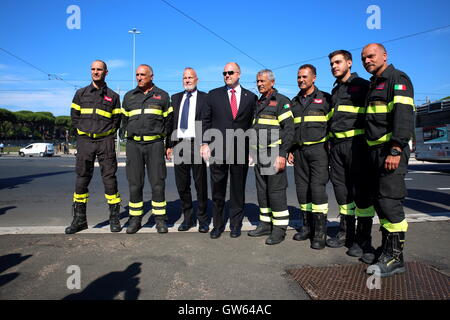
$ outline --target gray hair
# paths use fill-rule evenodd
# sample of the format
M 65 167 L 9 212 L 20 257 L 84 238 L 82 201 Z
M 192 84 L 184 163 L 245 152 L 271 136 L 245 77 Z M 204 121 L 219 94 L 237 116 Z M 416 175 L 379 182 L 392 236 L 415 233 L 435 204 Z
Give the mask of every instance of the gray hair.
M 141 64 L 137 67 L 147 67 L 151 73 L 152 76 L 154 74 L 153 71 L 152 67 L 146 64 Z
M 257 78 L 258 76 L 262 76 L 263 74 L 267 74 L 268 79 L 271 81 L 275 80 L 275 77 L 273 71 L 269 69 L 262 69 L 264 70 L 260 70 L 257 74 Z

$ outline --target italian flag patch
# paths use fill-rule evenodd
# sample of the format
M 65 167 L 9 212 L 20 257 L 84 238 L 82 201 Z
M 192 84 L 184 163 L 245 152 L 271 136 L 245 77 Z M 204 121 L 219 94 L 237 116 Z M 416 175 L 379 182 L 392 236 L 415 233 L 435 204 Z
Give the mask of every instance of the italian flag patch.
M 406 90 L 406 86 L 402 84 L 395 84 L 394 89 L 395 90 L 405 91 Z

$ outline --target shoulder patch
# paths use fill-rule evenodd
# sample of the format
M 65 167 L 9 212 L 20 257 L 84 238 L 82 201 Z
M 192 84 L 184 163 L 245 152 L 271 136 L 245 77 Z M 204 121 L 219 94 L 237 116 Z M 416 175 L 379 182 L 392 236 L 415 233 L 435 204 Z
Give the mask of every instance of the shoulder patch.
M 315 99 L 314 98 L 313 103 L 318 104 L 319 104 L 323 103 L 323 99 Z
M 383 90 L 385 86 L 385 82 L 381 82 L 383 83 L 380 83 L 377 85 L 375 89 L 378 90 Z
M 271 100 L 269 104 L 269 106 L 272 106 L 273 107 L 277 105 L 277 101 L 275 100 Z
M 394 89 L 395 90 L 403 91 L 407 90 L 407 87 L 405 85 L 401 84 L 395 84 Z
M 289 104 L 285 104 L 283 107 L 285 109 L 287 109 L 291 106 Z

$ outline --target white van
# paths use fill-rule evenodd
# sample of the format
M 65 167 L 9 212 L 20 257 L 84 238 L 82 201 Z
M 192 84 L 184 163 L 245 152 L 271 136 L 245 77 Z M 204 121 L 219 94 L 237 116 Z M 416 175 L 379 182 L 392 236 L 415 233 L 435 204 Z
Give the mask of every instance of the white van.
M 19 150 L 19 154 L 22 158 L 26 155 L 31 156 L 35 155 L 43 157 L 46 156 L 53 156 L 54 152 L 54 148 L 53 144 L 47 143 L 33 143 Z

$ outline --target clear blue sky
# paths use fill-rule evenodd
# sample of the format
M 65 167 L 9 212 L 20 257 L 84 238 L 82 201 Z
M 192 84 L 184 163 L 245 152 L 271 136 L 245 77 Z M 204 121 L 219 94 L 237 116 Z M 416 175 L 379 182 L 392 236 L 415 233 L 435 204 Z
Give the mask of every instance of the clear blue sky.
M 0 48 L 8 51 L 48 73 L 57 75 L 71 84 L 56 80 L 48 80 L 48 76 L 0 50 L 0 107 L 15 110 L 49 111 L 56 115 L 69 115 L 74 86 L 83 87 L 90 83 L 90 62 L 96 58 L 109 62 L 108 85 L 122 95 L 132 88 L 132 37 L 127 31 L 134 27 L 142 32 L 136 39 L 136 64 L 145 63 L 152 65 L 155 74 L 154 83 L 171 94 L 182 91 L 181 78 L 183 68 L 189 66 L 196 69 L 200 78 L 199 89 L 205 91 L 223 85 L 222 69 L 227 62 L 237 61 L 242 69 L 241 82 L 244 87 L 255 91 L 255 74 L 264 66 L 274 70 L 279 91 L 291 98 L 297 94 L 296 72 L 300 64 L 310 59 L 323 57 L 333 50 L 359 48 L 370 42 L 381 42 L 450 24 L 450 0 L 409 1 L 365 0 L 331 1 L 283 1 L 255 0 L 232 2 L 204 0 L 193 1 L 167 0 L 171 4 L 247 54 L 242 53 L 175 10 L 160 0 L 143 1 L 95 0 L 23 1 L 1 0 L 0 5 Z M 434 100 L 450 95 L 450 28 L 386 43 L 390 62 L 410 76 L 415 87 L 417 103 L 423 103 L 426 97 Z M 309 61 L 318 68 L 317 86 L 324 91 L 331 91 L 334 80 L 330 72 L 327 58 Z M 65 24 L 70 15 L 66 11 L 70 5 L 79 5 L 81 12 L 81 29 L 69 30 Z M 370 5 L 377 5 L 381 10 L 381 29 L 369 30 L 365 21 L 372 15 L 365 12 Z M 363 68 L 360 61 L 360 50 L 352 51 L 354 58 L 354 70 L 366 79 L 370 76 Z

